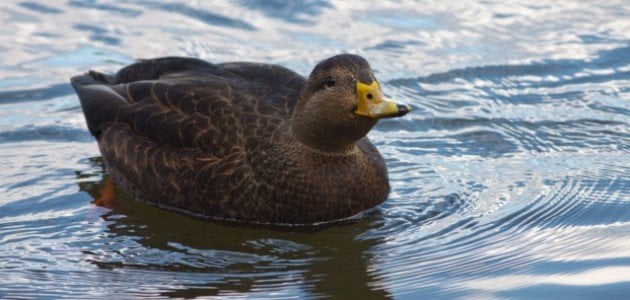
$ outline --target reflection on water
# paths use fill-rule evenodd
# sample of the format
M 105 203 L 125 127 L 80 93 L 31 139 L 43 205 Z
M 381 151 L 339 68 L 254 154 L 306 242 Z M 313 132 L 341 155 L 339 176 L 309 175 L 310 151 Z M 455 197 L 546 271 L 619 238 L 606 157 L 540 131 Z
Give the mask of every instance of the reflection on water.
M 416 2 L 354 3 L 319 1 L 232 1 L 218 3 L 140 0 L 127 2 L 97 1 L 0 2 L 3 24 L 0 30 L 0 182 L 0 298 L 99 298 L 227 296 L 261 298 L 330 297 L 341 298 L 483 298 L 624 299 L 630 292 L 630 146 L 630 61 L 630 22 L 624 1 L 602 3 L 577 1 L 531 3 L 468 1 L 453 3 Z M 146 206 L 119 191 L 107 207 L 93 205 L 107 181 L 95 142 L 85 127 L 79 104 L 67 79 L 90 68 L 112 72 L 137 58 L 184 54 L 214 61 L 250 60 L 280 63 L 306 75 L 317 60 L 345 51 L 364 55 L 372 64 L 386 94 L 412 103 L 415 112 L 399 120 L 384 120 L 369 134 L 387 160 L 393 192 L 377 212 L 352 221 L 323 227 L 282 228 L 207 222 Z
M 368 273 L 368 264 L 371 258 L 367 251 L 382 238 L 376 237 L 367 239 L 355 240 L 356 236 L 361 234 L 370 228 L 371 219 L 379 218 L 374 216 L 355 222 L 350 230 L 344 226 L 314 227 L 272 227 L 262 228 L 249 225 L 210 223 L 147 206 L 131 198 L 121 191 L 116 191 L 114 201 L 109 204 L 108 211 L 100 216 L 105 223 L 107 233 L 98 243 L 98 249 L 84 251 L 85 259 L 102 269 L 133 268 L 139 271 L 172 271 L 195 274 L 200 272 L 194 283 L 186 283 L 176 287 L 167 288 L 160 294 L 177 297 L 186 297 L 194 295 L 216 295 L 220 292 L 261 292 L 266 289 L 273 290 L 289 284 L 294 285 L 304 293 L 315 295 L 333 295 L 343 297 L 361 297 L 388 296 L 387 291 L 371 289 L 368 284 L 378 280 Z M 90 194 L 95 199 L 99 198 L 105 180 L 85 180 L 103 178 L 98 174 L 78 172 L 79 189 Z M 93 160 L 102 169 L 100 157 Z

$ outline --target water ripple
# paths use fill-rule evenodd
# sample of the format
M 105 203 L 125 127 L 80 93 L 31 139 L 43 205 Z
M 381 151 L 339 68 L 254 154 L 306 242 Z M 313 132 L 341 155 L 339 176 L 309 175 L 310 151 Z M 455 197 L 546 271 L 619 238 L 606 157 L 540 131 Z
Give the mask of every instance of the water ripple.
M 314 1 L 234 1 L 210 3 L 99 0 L 38 3 L 32 1 L 0 2 L 4 16 L 0 41 L 0 171 L 0 298 L 193 298 L 197 297 L 254 298 L 517 298 L 624 298 L 629 292 L 630 241 L 627 237 L 630 226 L 630 66 L 629 25 L 624 1 L 542 3 L 469 1 L 453 3 L 405 1 L 375 3 Z M 185 54 L 216 62 L 246 60 L 280 63 L 306 75 L 319 59 L 342 52 L 358 53 L 369 59 L 387 95 L 412 104 L 414 111 L 400 120 L 382 120 L 369 135 L 387 161 L 392 192 L 389 199 L 376 210 L 344 223 L 310 228 L 279 228 L 227 223 L 209 223 L 149 207 L 116 190 L 114 200 L 106 207 L 93 205 L 108 177 L 95 142 L 90 136 L 68 78 L 92 68 L 110 73 L 138 58 Z

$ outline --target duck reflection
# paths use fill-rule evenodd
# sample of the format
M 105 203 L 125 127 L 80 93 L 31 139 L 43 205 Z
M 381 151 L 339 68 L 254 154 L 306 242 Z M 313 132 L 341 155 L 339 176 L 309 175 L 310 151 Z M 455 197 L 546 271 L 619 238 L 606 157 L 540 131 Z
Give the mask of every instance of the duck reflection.
M 152 207 L 133 199 L 122 191 L 116 189 L 105 172 L 100 157 L 91 160 L 95 167 L 91 173 L 77 173 L 79 189 L 91 195 L 95 204 L 110 209 L 101 216 L 107 223 L 105 231 L 109 239 L 120 239 L 132 241 L 123 248 L 142 248 L 142 252 L 127 250 L 129 257 L 119 249 L 110 249 L 122 256 L 122 260 L 108 260 L 108 255 L 89 259 L 100 268 L 139 268 L 148 271 L 168 271 L 180 274 L 206 274 L 212 277 L 194 276 L 180 280 L 165 291 L 161 292 L 161 296 L 188 298 L 214 295 L 259 293 L 292 290 L 307 297 L 323 297 L 368 299 L 375 298 L 391 298 L 388 291 L 377 288 L 379 279 L 367 270 L 372 258 L 371 249 L 382 241 L 378 238 L 358 238 L 375 227 L 379 217 L 378 213 L 355 221 L 325 226 L 311 227 L 274 227 L 203 221 Z M 200 284 L 199 277 L 209 279 Z

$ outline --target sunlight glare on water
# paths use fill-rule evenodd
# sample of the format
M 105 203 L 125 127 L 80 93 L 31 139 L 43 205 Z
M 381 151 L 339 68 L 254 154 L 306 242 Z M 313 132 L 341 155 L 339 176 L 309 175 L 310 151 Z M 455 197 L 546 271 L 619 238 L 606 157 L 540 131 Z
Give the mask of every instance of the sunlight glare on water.
M 625 1 L 506 1 L 502 2 L 474 1 L 446 2 L 424 1 L 369 2 L 291 1 L 101 1 L 10 1 L 0 2 L 0 170 L 0 298 L 119 298 L 223 296 L 261 298 L 406 298 L 624 299 L 630 292 L 630 12 Z M 356 53 L 368 58 L 386 94 L 411 104 L 415 110 L 405 118 L 381 121 L 369 135 L 387 161 L 392 189 L 389 199 L 375 212 L 352 222 L 314 228 L 273 228 L 205 222 L 147 206 L 118 191 L 112 209 L 92 205 L 107 177 L 96 143 L 87 130 L 78 100 L 69 83 L 69 77 L 94 69 L 111 73 L 136 59 L 175 55 L 198 57 L 212 62 L 255 61 L 281 64 L 305 75 L 322 59 L 343 52 Z

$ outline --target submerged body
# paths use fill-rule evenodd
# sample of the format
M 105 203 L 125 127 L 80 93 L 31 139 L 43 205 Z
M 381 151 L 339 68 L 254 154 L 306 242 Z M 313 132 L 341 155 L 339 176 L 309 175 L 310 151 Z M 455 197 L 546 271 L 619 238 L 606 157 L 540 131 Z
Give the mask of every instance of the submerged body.
M 94 72 L 72 78 L 72 82 L 79 96 L 89 129 L 97 140 L 107 168 L 117 185 L 139 199 L 161 207 L 203 217 L 267 223 L 307 224 L 346 218 L 376 206 L 388 198 L 389 188 L 386 166 L 381 156 L 365 135 L 376 123 L 378 118 L 403 115 L 409 107 L 397 106 L 398 111 L 381 112 L 370 103 L 357 103 L 358 90 L 366 90 L 363 101 L 373 101 L 373 97 L 380 97 L 380 89 L 368 86 L 376 82 L 365 60 L 355 55 L 340 55 L 319 63 L 308 80 L 288 69 L 275 65 L 248 63 L 211 64 L 197 59 L 171 57 L 142 61 L 124 68 L 112 77 Z M 368 115 L 374 111 L 383 115 Z

